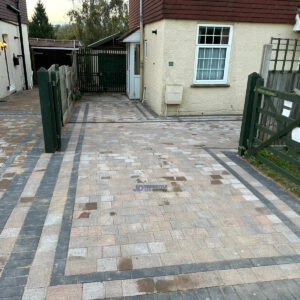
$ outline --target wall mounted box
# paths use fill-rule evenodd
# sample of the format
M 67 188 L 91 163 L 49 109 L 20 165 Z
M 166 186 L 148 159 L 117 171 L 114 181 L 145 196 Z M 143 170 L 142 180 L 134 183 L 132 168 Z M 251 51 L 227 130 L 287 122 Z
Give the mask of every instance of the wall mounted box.
M 13 60 L 14 66 L 18 66 L 20 64 L 19 59 L 18 57 L 14 55 L 13 58 Z
M 165 104 L 174 105 L 179 105 L 182 103 L 183 93 L 183 86 L 179 85 L 166 85 L 165 102 Z

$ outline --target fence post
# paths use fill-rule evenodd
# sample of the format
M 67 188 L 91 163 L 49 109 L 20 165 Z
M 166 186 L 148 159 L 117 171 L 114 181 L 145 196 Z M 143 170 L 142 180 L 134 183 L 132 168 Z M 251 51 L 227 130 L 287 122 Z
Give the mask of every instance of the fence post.
M 57 71 L 52 71 L 50 72 L 51 76 L 51 80 L 53 91 L 53 98 L 55 115 L 56 129 L 56 136 L 58 149 L 62 148 L 61 147 L 61 129 L 62 125 L 61 116 L 61 112 L 60 93 L 59 88 L 58 83 L 59 85 L 59 79 L 57 73 Z
M 272 44 L 266 44 L 265 46 L 264 44 L 262 60 L 261 64 L 260 75 L 264 80 L 265 84 L 267 84 L 269 72 L 270 67 L 270 63 L 272 54 Z
M 57 91 L 58 97 L 58 101 L 60 112 L 61 124 L 62 128 L 64 126 L 63 117 L 62 99 L 61 93 L 60 76 L 59 69 L 59 65 L 56 64 L 55 67 L 56 75 Z
M 47 153 L 54 153 L 57 147 L 56 136 L 56 132 L 55 119 L 53 103 L 52 86 L 51 82 L 49 82 L 49 72 L 45 68 L 41 68 L 37 73 L 38 77 L 38 81 L 40 100 L 42 119 L 44 137 L 45 151 Z
M 248 143 L 250 132 L 251 127 L 255 94 L 255 89 L 257 82 L 258 78 L 261 76 L 257 73 L 253 73 L 248 76 L 248 81 L 245 100 L 243 116 L 241 129 L 239 145 L 239 149 L 238 151 L 240 156 L 244 155 L 248 148 Z
M 257 131 L 256 124 L 260 123 L 261 114 L 259 113 L 258 112 L 257 108 L 261 108 L 262 100 L 262 95 L 255 91 L 254 98 L 252 109 L 252 113 L 250 127 L 250 131 L 248 139 L 248 151 L 247 155 L 248 157 L 252 156 L 253 152 L 253 146 L 254 138 L 258 136 L 257 135 L 258 129 Z M 264 81 L 262 77 L 260 76 L 259 75 L 256 81 L 255 88 L 257 89 L 264 86 Z

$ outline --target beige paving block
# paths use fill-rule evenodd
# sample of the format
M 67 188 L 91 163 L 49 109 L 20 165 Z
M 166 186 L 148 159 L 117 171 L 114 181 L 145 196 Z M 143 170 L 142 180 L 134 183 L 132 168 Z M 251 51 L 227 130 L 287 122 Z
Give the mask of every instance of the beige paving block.
M 243 282 L 246 283 L 253 283 L 258 282 L 258 280 L 255 274 L 252 269 L 246 268 L 242 269 L 237 269 L 238 274 Z
M 118 297 L 122 297 L 123 293 L 122 288 L 122 281 L 106 281 L 105 283 L 104 281 L 105 293 L 105 297 L 108 298 Z
M 83 284 L 82 299 L 83 300 L 101 299 L 105 298 L 105 288 L 103 283 L 99 282 L 95 282 L 91 283 L 87 283 Z
M 277 280 L 286 279 L 286 276 L 284 270 L 283 270 L 278 266 L 268 266 L 264 267 L 256 267 L 252 268 L 253 271 L 255 275 L 258 279 L 260 281 L 270 281 Z
M 218 271 L 219 274 L 221 278 L 224 285 L 236 285 L 245 283 L 243 281 L 243 280 L 237 270 L 231 269 L 233 270 L 222 270 Z
M 162 266 L 161 258 L 160 258 L 159 254 L 151 254 L 153 255 L 148 255 L 132 256 L 132 259 L 133 269 L 137 269 L 150 268 L 158 267 Z
M 123 279 L 122 284 L 123 297 L 130 296 L 135 296 L 145 294 L 144 292 L 139 292 L 137 281 L 138 280 L 124 280 Z
M 81 283 L 76 285 L 68 285 L 54 286 L 48 287 L 47 291 L 47 295 L 46 299 L 49 300 L 81 300 L 82 298 L 82 287 Z

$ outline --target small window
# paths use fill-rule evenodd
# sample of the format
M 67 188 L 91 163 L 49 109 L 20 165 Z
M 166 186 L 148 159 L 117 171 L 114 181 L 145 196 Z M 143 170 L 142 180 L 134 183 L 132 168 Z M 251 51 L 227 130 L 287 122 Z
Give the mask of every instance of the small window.
M 199 84 L 227 84 L 232 37 L 232 33 L 233 29 L 232 26 L 220 25 L 198 25 L 197 36 L 196 50 L 194 83 Z

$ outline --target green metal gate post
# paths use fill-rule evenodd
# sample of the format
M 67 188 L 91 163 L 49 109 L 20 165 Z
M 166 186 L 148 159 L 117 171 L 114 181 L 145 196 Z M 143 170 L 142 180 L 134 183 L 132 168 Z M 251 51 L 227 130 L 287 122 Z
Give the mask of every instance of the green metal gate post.
M 55 153 L 57 147 L 56 130 L 55 117 L 53 101 L 52 86 L 51 82 L 49 82 L 49 72 L 45 68 L 41 68 L 37 73 L 38 77 L 38 81 L 40 100 L 42 119 L 44 137 L 45 149 L 45 153 Z
M 58 72 L 54 71 L 51 71 L 51 78 L 53 93 L 54 111 L 55 115 L 56 131 L 57 146 L 59 150 L 61 147 L 61 140 L 62 124 L 61 117 L 62 113 L 62 109 L 60 99 L 59 83 L 59 79 Z
M 257 73 L 253 73 L 249 75 L 248 80 L 246 95 L 244 107 L 243 117 L 240 137 L 239 146 L 239 155 L 242 156 L 244 155 L 248 148 L 248 142 L 250 134 L 253 113 L 253 109 L 255 109 L 254 105 L 255 93 L 255 89 L 257 85 L 257 81 L 261 78 L 259 74 Z
M 62 127 L 64 127 L 63 112 L 62 102 L 61 91 L 60 80 L 59 65 L 55 65 L 55 68 L 56 74 L 58 78 L 57 84 L 58 90 L 58 100 L 61 112 L 61 121 Z

